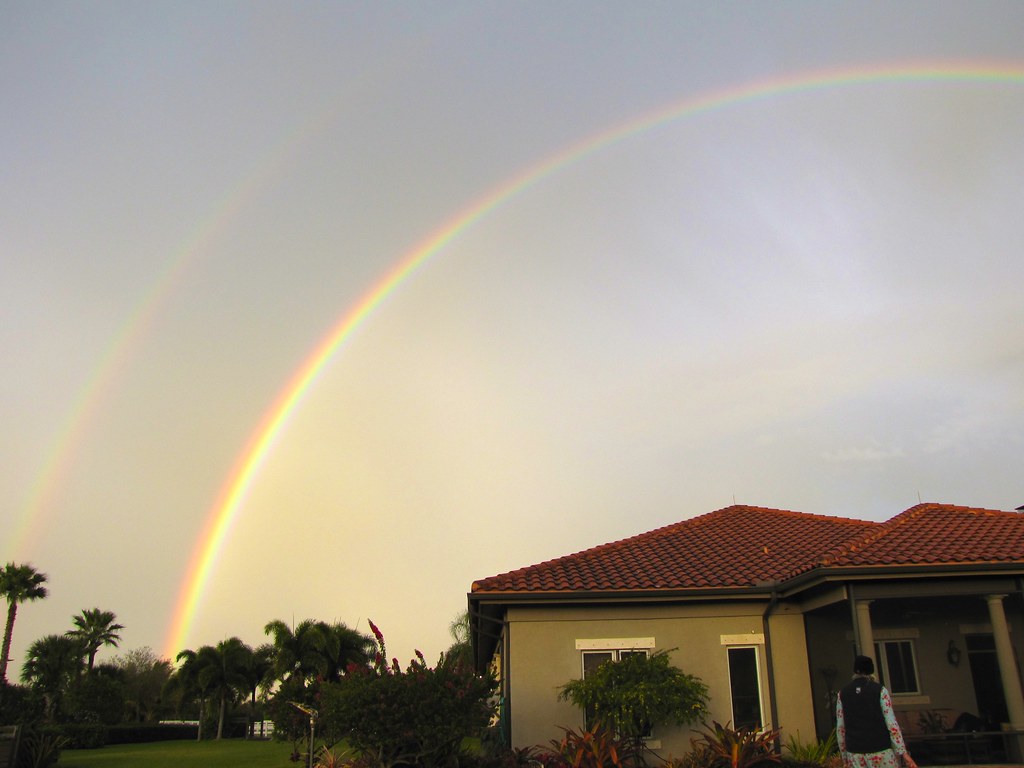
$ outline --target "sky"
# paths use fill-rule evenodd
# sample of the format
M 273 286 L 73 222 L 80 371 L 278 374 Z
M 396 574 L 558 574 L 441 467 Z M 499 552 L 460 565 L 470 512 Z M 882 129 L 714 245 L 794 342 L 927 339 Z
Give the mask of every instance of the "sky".
M 236 636 L 258 645 L 268 621 L 337 620 L 366 633 L 372 619 L 403 664 L 419 648 L 431 662 L 446 648 L 473 581 L 740 503 L 880 521 L 923 501 L 1011 510 L 1024 503 L 1024 273 L 1021 180 L 1024 176 L 1024 4 L 1017 2 L 293 2 L 0 2 L 0 521 L 3 562 L 27 562 L 48 575 L 48 598 L 19 607 L 12 658 L 17 671 L 32 640 L 72 628 L 71 618 L 87 607 L 114 611 L 123 625 L 121 651 L 148 646 L 163 656 Z

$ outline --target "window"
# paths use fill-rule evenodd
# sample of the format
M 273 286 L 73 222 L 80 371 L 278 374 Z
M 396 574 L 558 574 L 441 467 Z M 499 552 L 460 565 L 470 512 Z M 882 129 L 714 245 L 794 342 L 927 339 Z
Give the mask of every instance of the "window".
M 920 687 L 917 675 L 913 640 L 887 640 L 875 643 L 875 652 L 878 663 L 877 670 L 880 680 L 889 690 L 893 695 L 904 694 L 915 694 L 920 693 Z
M 763 722 L 761 704 L 760 677 L 758 670 L 757 648 L 753 646 L 728 648 L 729 681 L 732 705 L 732 721 L 735 728 L 761 729 Z
M 600 665 L 607 662 L 616 662 L 634 655 L 647 656 L 649 651 L 643 649 L 628 648 L 630 649 L 611 649 L 605 650 L 583 651 L 583 675 L 584 679 L 595 672 Z M 585 727 L 589 729 L 595 723 L 594 712 L 588 707 L 585 713 Z M 651 729 L 649 725 L 643 735 L 648 738 L 651 734 Z

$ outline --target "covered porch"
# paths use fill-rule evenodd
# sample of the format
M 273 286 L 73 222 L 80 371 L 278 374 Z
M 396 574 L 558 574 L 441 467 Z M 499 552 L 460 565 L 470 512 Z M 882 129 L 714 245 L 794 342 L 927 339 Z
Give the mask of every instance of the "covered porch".
M 852 657 L 859 652 L 870 656 L 876 661 L 877 676 L 892 694 L 894 709 L 911 752 L 921 765 L 1020 764 L 1024 753 L 1024 702 L 1018 658 L 1020 642 L 1024 639 L 1024 603 L 1020 579 L 1015 575 L 961 574 L 925 577 L 893 574 L 883 578 L 857 578 L 830 584 L 805 597 L 805 621 L 816 728 L 819 738 L 825 738 L 835 725 L 835 694 L 850 677 Z

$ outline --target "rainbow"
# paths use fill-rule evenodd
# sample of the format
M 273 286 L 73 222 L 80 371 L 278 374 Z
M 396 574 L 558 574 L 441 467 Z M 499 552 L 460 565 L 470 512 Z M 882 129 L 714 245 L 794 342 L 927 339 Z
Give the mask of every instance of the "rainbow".
M 52 512 L 57 494 L 70 475 L 75 459 L 103 407 L 111 398 L 117 381 L 141 347 L 159 315 L 169 304 L 193 267 L 212 250 L 211 246 L 233 218 L 286 167 L 293 154 L 314 134 L 323 130 L 336 117 L 337 105 L 329 106 L 300 122 L 275 143 L 263 161 L 229 187 L 176 249 L 165 267 L 136 304 L 103 350 L 99 360 L 68 410 L 39 471 L 19 507 L 21 511 L 4 543 L 6 560 L 28 557 Z
M 502 204 L 551 175 L 608 146 L 674 120 L 690 117 L 718 109 L 781 95 L 864 84 L 920 82 L 1024 85 L 1024 62 L 951 63 L 947 62 L 917 62 L 817 71 L 755 81 L 694 96 L 593 135 L 524 169 L 494 188 L 439 227 L 409 251 L 353 306 L 348 308 L 286 384 L 258 424 L 233 467 L 208 515 L 181 586 L 164 647 L 164 656 L 173 658 L 189 639 L 190 628 L 227 537 L 256 476 L 298 406 L 332 357 L 383 301 L 427 262 L 468 228 Z

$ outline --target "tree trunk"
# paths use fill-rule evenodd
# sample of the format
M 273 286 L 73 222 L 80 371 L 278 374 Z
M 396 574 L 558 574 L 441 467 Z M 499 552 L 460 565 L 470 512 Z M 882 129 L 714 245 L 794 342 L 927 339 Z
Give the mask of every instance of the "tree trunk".
M 8 610 L 2 648 L 0 651 L 0 685 L 5 685 L 7 682 L 6 673 L 8 665 L 10 651 L 14 624 L 17 610 L 17 602 L 12 599 L 8 603 Z
M 222 693 L 220 700 L 218 719 L 218 723 L 216 739 L 221 741 L 223 734 L 223 728 L 226 711 L 226 696 Z

